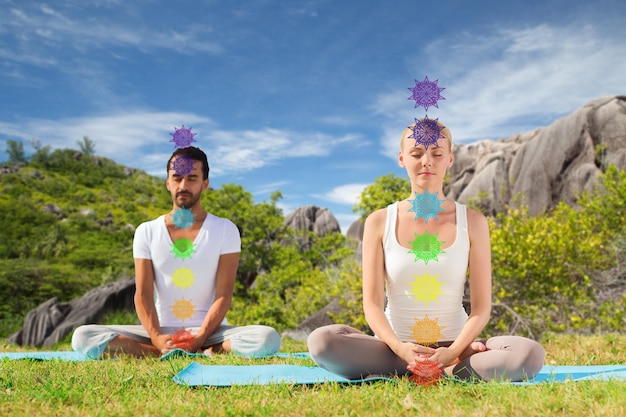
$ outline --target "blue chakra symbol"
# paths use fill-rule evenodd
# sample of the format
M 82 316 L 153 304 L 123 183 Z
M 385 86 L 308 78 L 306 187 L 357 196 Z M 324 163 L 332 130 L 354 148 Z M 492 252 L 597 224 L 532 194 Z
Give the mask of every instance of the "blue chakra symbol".
M 427 224 L 429 219 L 433 219 L 438 220 L 438 213 L 445 212 L 441 208 L 441 206 L 445 200 L 438 200 L 438 191 L 433 194 L 426 191 L 422 194 L 415 193 L 415 200 L 408 200 L 408 202 L 412 203 L 412 208 L 407 211 L 414 212 L 415 216 L 414 220 L 421 218 L 423 218 Z
M 175 209 L 174 213 L 172 216 L 172 220 L 176 228 L 184 229 L 189 227 L 196 222 L 194 219 L 195 215 L 191 211 L 190 209 L 185 209 L 184 206 L 180 209 Z
M 191 173 L 191 171 L 195 169 L 193 166 L 193 162 L 191 158 L 183 156 L 178 156 L 172 163 L 172 167 L 177 175 L 185 176 Z
M 415 81 L 415 87 L 411 88 L 407 88 L 412 92 L 412 96 L 407 99 L 416 101 L 414 108 L 421 106 L 423 106 L 427 112 L 430 105 L 438 108 L 437 100 L 445 100 L 446 99 L 439 94 L 446 88 L 440 88 L 437 86 L 438 80 L 433 81 L 429 81 L 427 75 L 423 82 Z
M 421 144 L 427 149 L 429 145 L 437 146 L 438 139 L 447 137 L 440 132 L 446 127 L 438 124 L 438 119 L 428 119 L 427 114 L 424 119 L 419 120 L 415 118 L 415 124 L 408 127 L 414 132 L 407 138 L 414 138 L 416 142 L 415 147 Z
M 169 134 L 174 138 L 169 142 L 173 142 L 177 148 L 183 148 L 191 146 L 192 142 L 195 142 L 195 139 L 193 138 L 196 134 L 191 131 L 191 128 L 186 128 L 184 125 L 179 129 L 175 127 L 175 132 Z

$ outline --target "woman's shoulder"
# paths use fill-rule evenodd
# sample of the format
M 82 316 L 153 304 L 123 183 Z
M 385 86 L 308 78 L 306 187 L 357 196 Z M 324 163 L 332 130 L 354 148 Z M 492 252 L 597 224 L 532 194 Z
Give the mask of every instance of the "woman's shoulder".
M 470 235 L 477 233 L 487 233 L 488 235 L 489 227 L 488 222 L 486 216 L 480 212 L 474 209 L 468 207 L 466 208 L 467 218 L 467 222 Z

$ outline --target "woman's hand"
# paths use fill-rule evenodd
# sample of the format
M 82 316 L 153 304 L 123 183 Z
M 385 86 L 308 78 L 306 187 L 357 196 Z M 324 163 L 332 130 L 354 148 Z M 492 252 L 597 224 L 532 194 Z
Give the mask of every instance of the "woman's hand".
M 432 348 L 408 342 L 403 342 L 400 347 L 396 352 L 396 354 L 409 364 L 413 364 L 415 360 L 422 361 L 430 357 L 436 352 Z
M 455 362 L 458 358 L 458 354 L 454 352 L 454 351 L 447 347 L 440 347 L 435 349 L 433 354 L 427 358 L 423 358 L 422 361 L 427 361 L 433 363 L 437 363 L 441 369 Z

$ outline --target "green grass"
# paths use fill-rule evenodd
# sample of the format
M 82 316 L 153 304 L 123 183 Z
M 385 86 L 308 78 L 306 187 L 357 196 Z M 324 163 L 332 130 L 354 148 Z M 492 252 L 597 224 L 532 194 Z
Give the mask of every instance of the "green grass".
M 462 416 L 622 416 L 626 415 L 626 383 L 614 381 L 606 382 L 594 381 L 517 386 L 499 383 L 467 384 L 447 382 L 428 388 L 416 386 L 404 380 L 358 385 L 323 384 L 311 386 L 282 385 L 190 388 L 174 384 L 170 379 L 189 363 L 190 359 L 180 358 L 162 362 L 156 359 L 140 360 L 125 358 L 120 360 L 76 362 L 18 360 L 0 360 L 0 414 L 10 416 L 243 416 L 251 415 L 268 416 L 360 416 L 437 415 L 449 417 Z M 546 363 L 562 365 L 592 365 L 626 363 L 626 335 L 608 334 L 590 336 L 568 335 L 548 335 L 542 340 L 547 352 Z M 313 365 L 309 359 L 279 358 L 249 360 L 224 354 L 213 360 L 199 359 L 202 363 L 223 364 L 244 364 L 283 363 Z M 307 350 L 305 344 L 286 339 L 282 351 L 294 352 Z M 16 346 L 0 345 L 1 351 L 15 351 Z M 70 347 L 63 343 L 54 349 L 66 350 Z

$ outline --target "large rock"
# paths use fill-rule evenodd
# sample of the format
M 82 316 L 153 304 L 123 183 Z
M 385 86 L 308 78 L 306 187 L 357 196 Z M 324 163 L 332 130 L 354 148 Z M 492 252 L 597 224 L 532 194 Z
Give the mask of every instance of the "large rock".
M 507 205 L 513 207 L 527 205 L 532 216 L 552 208 L 561 200 L 573 206 L 582 191 L 592 189 L 597 179 L 609 163 L 626 170 L 626 96 L 611 96 L 594 100 L 575 112 L 556 121 L 547 127 L 499 140 L 484 140 L 467 145 L 463 144 L 455 145 L 455 160 L 450 172 L 451 181 L 445 190 L 447 197 L 466 203 L 470 201 L 477 202 L 489 215 L 504 211 Z
M 315 206 L 303 206 L 298 208 L 285 217 L 285 223 L 286 225 L 298 231 L 311 231 L 321 236 L 323 236 L 331 232 L 340 232 L 340 226 L 337 220 L 332 213 L 328 209 Z
M 134 308 L 135 278 L 127 278 L 122 280 L 99 287 L 89 292 L 82 297 L 67 303 L 59 303 L 56 297 L 50 299 L 29 312 L 24 319 L 24 327 L 16 333 L 9 337 L 7 341 L 23 346 L 29 345 L 36 346 L 51 346 L 61 341 L 77 327 L 84 324 L 96 323 L 107 313 L 111 311 Z

